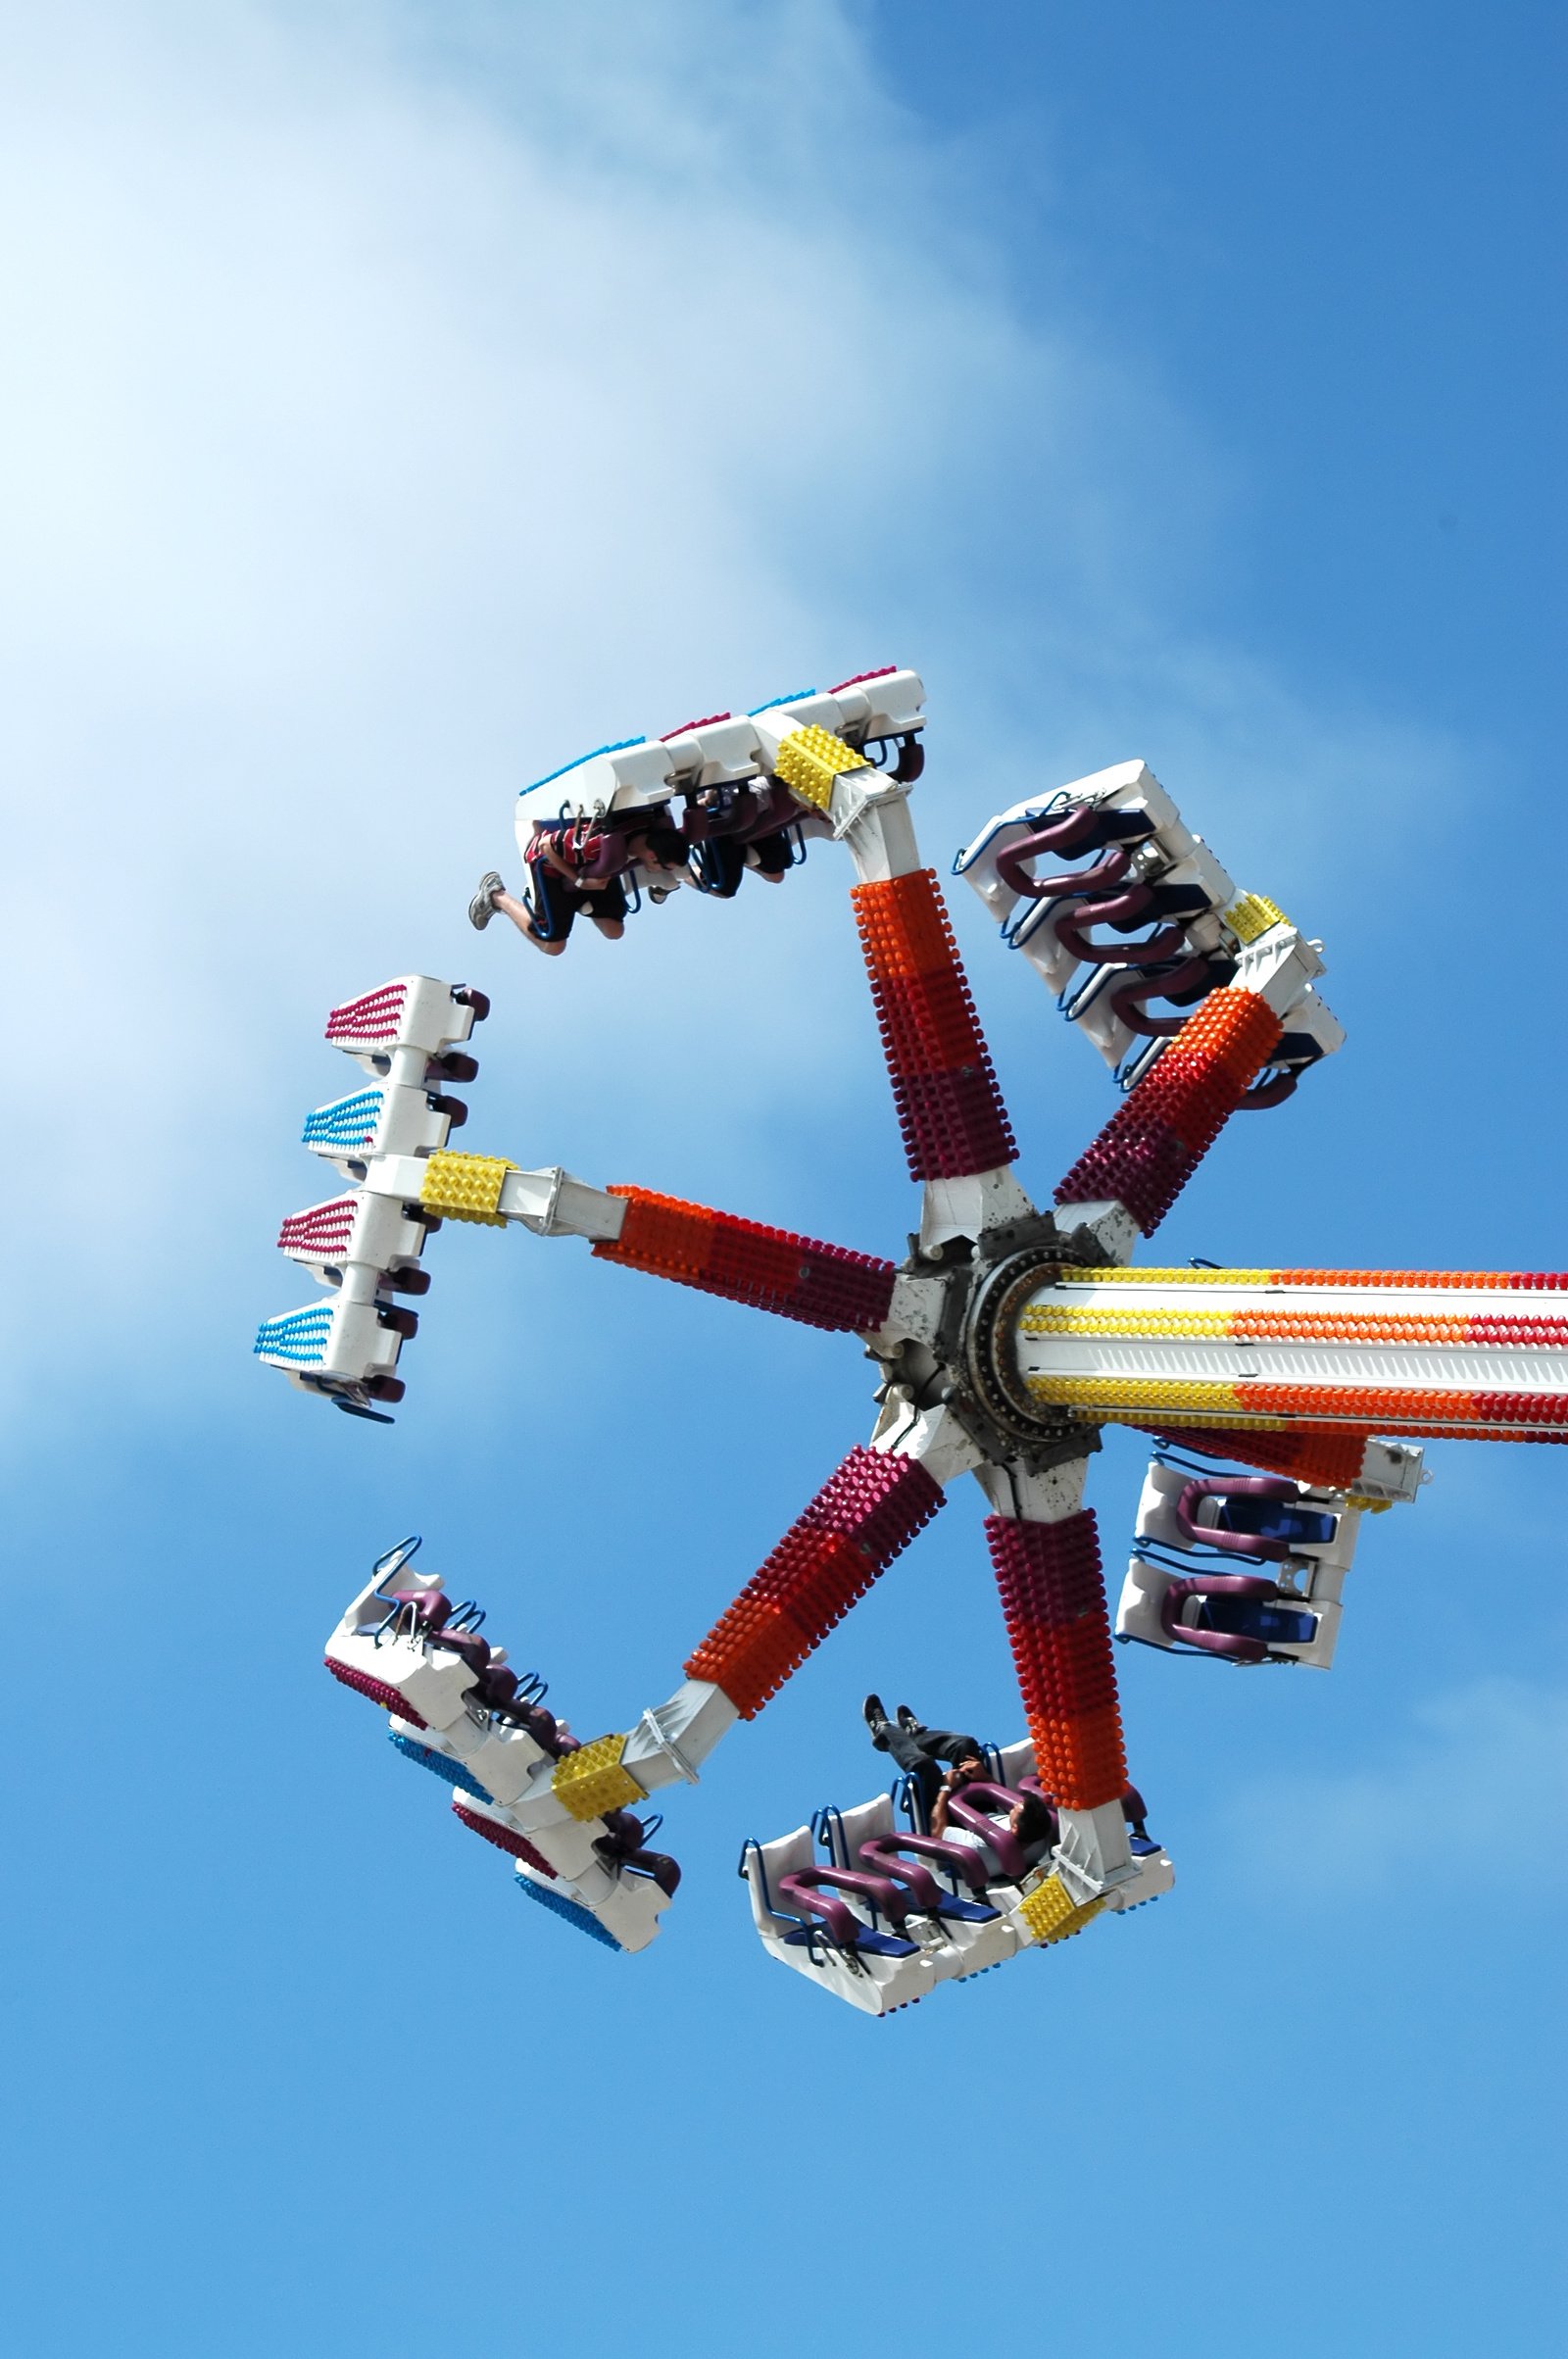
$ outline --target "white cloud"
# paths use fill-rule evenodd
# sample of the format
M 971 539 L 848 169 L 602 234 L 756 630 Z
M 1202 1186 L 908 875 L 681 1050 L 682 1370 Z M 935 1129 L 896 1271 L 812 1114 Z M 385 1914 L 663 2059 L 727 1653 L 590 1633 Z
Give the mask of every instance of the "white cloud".
M 408 964 L 516 981 L 510 1071 L 534 1093 L 529 1157 L 572 1153 L 549 1128 L 580 1097 L 584 1053 L 614 1074 L 633 1135 L 700 1121 L 690 1011 L 741 1123 L 861 1069 L 832 996 L 850 985 L 840 897 L 789 889 L 786 909 L 677 910 L 619 963 L 593 945 L 562 974 L 467 935 L 461 912 L 477 870 L 507 857 L 514 786 L 595 741 L 893 657 L 925 667 L 952 733 L 925 794 L 927 845 L 938 860 L 1009 784 L 1007 752 L 1027 725 L 1063 772 L 1148 750 L 1215 829 L 1271 759 L 1308 859 L 1340 777 L 1409 793 L 1431 751 L 1396 723 L 1312 714 L 1251 657 L 1190 643 L 1160 591 L 1168 553 L 1199 546 L 1224 495 L 1200 441 L 1153 393 L 1077 337 L 1020 322 L 944 168 L 878 87 L 874 61 L 832 0 L 577 11 L 70 0 L 10 23 L 0 66 L 0 298 L 14 360 L 0 383 L 0 729 L 11 860 L 1 915 L 30 1031 L 47 1038 L 56 1079 L 28 1123 L 48 1140 L 53 1209 L 74 1252 L 15 1278 L 67 1381 L 80 1357 L 69 1330 L 106 1287 L 137 1339 L 101 1327 L 98 1368 L 208 1347 L 247 1324 L 242 1237 L 311 1188 L 287 1126 L 336 1079 L 309 1041 L 330 1000 Z
M 1506 1892 L 1511 1904 L 1565 1884 L 1565 1869 L 1556 1833 L 1568 1811 L 1568 1688 L 1491 1676 L 1428 1702 L 1414 1712 L 1411 1725 L 1376 1765 L 1348 1772 L 1267 1779 L 1250 1788 L 1230 1811 L 1231 1830 L 1244 1871 L 1254 1886 L 1276 1900 L 1306 1909 L 1377 1893 L 1432 1889 L 1434 1870 L 1441 1868 L 1446 1892 L 1451 1874 L 1472 1871 L 1484 1892 Z

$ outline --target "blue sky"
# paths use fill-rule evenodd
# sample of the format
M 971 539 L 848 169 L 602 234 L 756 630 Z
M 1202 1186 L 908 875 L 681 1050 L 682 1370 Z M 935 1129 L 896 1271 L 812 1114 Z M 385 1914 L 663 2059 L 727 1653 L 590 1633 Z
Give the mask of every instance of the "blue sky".
M 1436 1446 L 1421 1502 L 1366 1530 L 1334 1673 L 1289 1681 L 1123 1659 L 1130 1755 L 1180 1881 L 1159 1908 L 875 2026 L 762 1958 L 732 1873 L 739 1843 L 872 1787 L 857 1707 L 867 1685 L 1005 1737 L 1019 1724 L 973 1499 L 964 1494 L 668 1822 L 688 1878 L 653 1952 L 619 1960 L 532 1916 L 318 1656 L 368 1557 L 409 1528 L 587 1731 L 663 1696 L 687 1650 L 869 1419 L 857 1351 L 514 1235 L 445 1234 L 394 1432 L 320 1414 L 249 1363 L 253 1321 L 305 1294 L 270 1247 L 279 1215 L 320 1192 L 297 1121 L 340 1083 L 318 1022 L 332 1001 L 408 968 L 471 977 L 494 995 L 465 1144 L 710 1201 L 872 1251 L 897 1251 L 912 1215 L 839 875 L 825 854 L 765 901 L 668 909 L 549 964 L 463 917 L 478 870 L 509 861 L 514 787 L 595 743 L 895 659 L 923 670 L 933 714 L 918 824 L 935 862 L 1019 793 L 1141 754 L 1236 873 L 1324 936 L 1348 1050 L 1265 1124 L 1225 1140 L 1161 1233 L 1161 1256 L 1422 1266 L 1561 1266 L 1555 656 L 1562 627 L 1560 13 L 1544 8 L 874 0 L 536 7 L 69 0 L 0 19 L 0 283 L 12 359 L 0 384 L 0 710 L 22 1217 L 14 1223 L 4 1422 L 14 1597 L 6 1956 L 5 2313 L 31 2354 L 359 2352 L 481 2334 L 504 2349 L 782 2354 L 809 2335 L 1051 2334 L 1127 2359 L 1544 2348 L 1560 2310 L 1565 1617 L 1550 1586 L 1568 1475 L 1557 1451 Z M 1106 1078 L 968 905 L 954 914 L 1038 1194 L 1109 1110 Z M 1142 1456 L 1117 1439 L 1093 1477 L 1110 1564 L 1128 1529 Z

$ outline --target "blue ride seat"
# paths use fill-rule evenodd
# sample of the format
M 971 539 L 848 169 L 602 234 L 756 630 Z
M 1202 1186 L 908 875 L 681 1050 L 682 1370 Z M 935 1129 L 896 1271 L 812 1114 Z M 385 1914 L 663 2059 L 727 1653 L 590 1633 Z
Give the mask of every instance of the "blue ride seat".
M 1312 1645 L 1317 1626 L 1317 1616 L 1310 1611 L 1296 1609 L 1270 1599 L 1230 1597 L 1211 1597 L 1204 1598 L 1197 1628 L 1253 1638 L 1267 1645 Z
M 1330 1545 L 1335 1537 L 1336 1516 L 1276 1499 L 1236 1497 L 1222 1500 L 1214 1528 L 1232 1532 L 1280 1540 L 1296 1546 L 1313 1547 Z
M 982 1923 L 995 1921 L 1001 1913 L 993 1906 L 945 1894 L 932 1913 L 941 1918 L 956 1922 Z
M 898 1937 L 860 1925 L 852 1946 L 858 1951 L 896 1959 L 917 1954 L 918 1944 Z M 823 1926 L 799 1926 L 784 1937 L 785 1944 L 804 1946 L 827 1937 Z

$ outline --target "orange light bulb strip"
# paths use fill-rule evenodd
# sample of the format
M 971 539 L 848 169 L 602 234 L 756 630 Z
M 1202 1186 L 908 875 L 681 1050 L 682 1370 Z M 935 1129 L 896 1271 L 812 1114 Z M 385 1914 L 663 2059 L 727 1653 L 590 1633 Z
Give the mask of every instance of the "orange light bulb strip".
M 915 1179 L 957 1176 L 994 1169 L 1015 1159 L 1016 1147 L 934 872 L 923 870 L 854 887 L 852 896 L 909 1168 Z
M 1312 1428 L 1305 1425 L 1270 1433 L 1200 1427 L 1140 1427 L 1160 1442 L 1204 1455 L 1228 1459 L 1293 1477 L 1324 1489 L 1352 1493 L 1362 1472 L 1370 1432 L 1333 1428 Z
M 1146 1236 L 1156 1228 L 1278 1043 L 1283 1027 L 1271 1008 L 1256 994 L 1232 988 L 1214 992 L 1200 1004 L 1144 1080 L 1138 1084 L 1054 1192 L 1057 1204 L 1114 1201 L 1125 1204 Z
M 896 1272 L 891 1262 L 634 1187 L 612 1186 L 607 1193 L 628 1200 L 620 1237 L 594 1244 L 594 1255 L 824 1329 L 858 1332 L 879 1327 L 888 1314 Z
M 753 1718 L 938 1510 L 943 1490 L 917 1462 L 856 1447 L 683 1666 L 688 1678 L 712 1682 L 730 1698 L 743 1718 Z
M 986 1519 L 986 1532 L 1042 1786 L 1064 1807 L 1089 1810 L 1121 1797 L 1128 1784 L 1108 1615 L 1094 1513 L 1085 1511 L 1047 1524 L 994 1515 Z

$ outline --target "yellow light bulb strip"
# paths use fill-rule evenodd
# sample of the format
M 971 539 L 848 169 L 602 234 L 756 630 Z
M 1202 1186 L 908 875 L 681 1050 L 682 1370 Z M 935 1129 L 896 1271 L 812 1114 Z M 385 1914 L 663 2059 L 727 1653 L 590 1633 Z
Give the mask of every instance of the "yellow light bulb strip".
M 774 774 L 801 800 L 824 812 L 829 809 L 835 777 L 868 765 L 864 758 L 838 736 L 813 725 L 796 729 L 780 741 Z
M 505 1159 L 440 1149 L 427 1157 L 420 1189 L 420 1206 L 439 1217 L 499 1228 L 507 1225 L 498 1208 L 505 1178 L 517 1166 Z
M 624 1734 L 609 1734 L 561 1758 L 552 1776 L 552 1789 L 572 1818 L 583 1823 L 604 1816 L 610 1811 L 645 1797 L 645 1792 L 633 1775 L 622 1766 L 621 1757 L 628 1739 Z
M 1097 1896 L 1084 1903 L 1077 1902 L 1057 1876 L 1052 1875 L 1020 1902 L 1019 1912 L 1037 1944 L 1047 1945 L 1074 1937 L 1107 1905 L 1102 1897 Z

